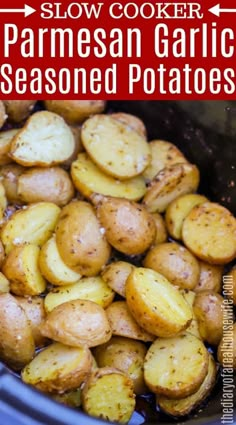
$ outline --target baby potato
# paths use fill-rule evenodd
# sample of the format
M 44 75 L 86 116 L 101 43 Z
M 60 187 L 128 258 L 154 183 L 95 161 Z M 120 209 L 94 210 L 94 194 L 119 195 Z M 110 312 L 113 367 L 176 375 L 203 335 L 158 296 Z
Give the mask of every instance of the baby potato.
M 75 201 L 68 204 L 62 209 L 56 229 L 56 241 L 59 253 L 66 265 L 82 275 L 91 276 L 98 274 L 102 268 L 108 261 L 110 254 L 110 247 L 103 233 L 93 208 L 89 203 L 81 201 Z
M 5 100 L 7 101 L 3 101 L 6 109 L 6 113 L 8 117 L 9 121 L 11 121 L 15 123 L 19 123 L 28 117 L 31 113 L 36 103 L 36 101 L 28 100 Z
M 34 167 L 22 173 L 18 178 L 17 193 L 20 199 L 24 203 L 34 203 L 43 201 L 48 202 L 52 202 L 59 206 L 64 206 L 74 197 L 74 188 L 68 173 L 60 167 L 42 168 L 38 167 Z
M 25 167 L 23 167 L 18 164 L 13 163 L 8 165 L 2 166 L 0 171 L 1 181 L 4 187 L 6 196 L 9 203 L 16 204 L 20 204 L 22 203 L 19 197 L 18 192 L 18 179 L 21 174 L 25 171 Z
M 146 342 L 153 341 L 156 337 L 140 327 L 131 314 L 125 301 L 116 301 L 109 305 L 106 311 L 107 316 L 109 321 L 113 336 L 116 335 Z
M 196 316 L 193 310 L 193 305 L 196 297 L 196 293 L 190 290 L 184 289 L 179 289 L 180 292 L 183 296 L 186 301 L 189 305 L 191 309 L 192 315 L 192 320 L 188 327 L 186 328 L 186 332 L 190 333 L 195 336 L 201 339 L 201 336 L 199 332 L 198 323 Z M 185 333 L 185 331 L 182 332 Z
M 167 141 L 161 140 L 152 140 L 149 144 L 151 151 L 151 161 L 147 168 L 144 171 L 143 176 L 147 182 L 151 181 L 156 175 L 158 173 L 165 168 L 169 167 L 176 164 L 183 163 L 188 163 L 187 159 L 184 156 L 180 150 L 173 144 Z
M 9 164 L 13 161 L 12 160 L 8 155 L 13 137 L 16 135 L 19 130 L 17 129 L 10 129 L 12 130 L 1 131 L 0 134 L 0 164 L 1 166 Z
M 50 394 L 48 395 L 54 399 L 52 400 L 54 400 L 60 403 L 73 408 L 77 408 L 81 406 L 81 388 L 79 388 L 74 390 L 68 391 L 62 394 Z
M 4 217 L 4 213 L 7 206 L 7 200 L 5 192 L 5 189 L 1 181 L 0 182 L 0 224 Z
M 126 299 L 129 310 L 139 325 L 152 334 L 162 337 L 166 337 L 173 336 L 186 329 L 189 325 L 192 319 L 192 314 L 191 309 L 188 304 L 175 286 L 170 283 L 164 276 L 150 269 L 141 267 L 134 269 L 128 277 L 126 283 Z
M 65 119 L 67 123 L 72 125 L 76 124 L 81 123 L 92 115 L 101 113 L 105 110 L 106 102 L 103 100 L 48 100 L 44 102 L 45 106 L 47 110 L 56 113 Z
M 92 347 L 105 343 L 110 339 L 112 334 L 106 314 L 103 308 L 94 302 L 87 300 L 80 300 L 79 299 L 72 301 L 68 301 L 54 308 L 47 316 L 40 328 L 42 335 L 66 345 L 77 347 L 83 346 Z
M 189 213 L 193 207 L 202 203 L 207 202 L 207 198 L 201 195 L 197 194 L 187 194 L 179 197 L 171 202 L 166 211 L 165 219 L 167 228 L 170 235 L 174 238 L 180 240 L 182 236 L 182 228 L 183 222 L 185 218 Z
M 45 308 L 47 312 L 51 311 L 57 306 L 63 303 L 68 301 L 72 301 L 78 299 L 82 299 L 92 301 L 104 308 L 108 307 L 112 302 L 114 298 L 115 294 L 113 291 L 105 282 L 99 275 L 94 277 L 85 277 L 74 283 L 69 285 L 67 284 L 51 290 L 45 297 Z
M 30 362 L 34 355 L 35 349 L 34 341 L 32 331 L 28 320 L 23 309 L 21 307 L 15 298 L 9 292 L 4 294 L 0 294 L 0 326 L 1 330 L 0 347 L 0 356 L 1 360 L 5 361 L 7 365 L 15 370 L 19 370 L 29 362 Z
M 141 394 L 145 393 L 147 389 L 144 380 L 143 368 L 144 360 L 147 350 L 146 346 L 142 343 L 128 338 L 116 337 L 112 337 L 107 343 L 99 346 L 95 348 L 94 353 L 97 363 L 99 367 L 113 367 L 118 369 L 124 372 L 132 379 L 134 387 L 134 392 L 137 394 Z
M 75 186 L 80 193 L 86 198 L 90 199 L 91 195 L 95 193 L 134 200 L 135 201 L 141 199 L 144 195 L 146 191 L 145 181 L 142 176 L 134 177 L 128 180 L 121 181 L 106 174 L 96 166 L 96 164 L 92 162 L 86 153 L 82 153 L 78 155 L 77 160 L 72 163 L 71 170 L 71 176 Z
M 5 106 L 3 102 L 4 101 L 0 101 L 0 128 L 2 127 L 7 118 L 7 116 Z
M 142 173 L 149 163 L 150 159 L 150 149 L 145 137 L 140 135 L 134 130 L 125 124 L 113 118 L 109 115 L 94 115 L 93 117 L 88 119 L 83 125 L 81 135 L 83 144 L 87 152 L 93 161 L 106 173 L 121 180 L 134 177 Z
M 152 213 L 152 216 L 155 222 L 156 230 L 156 236 L 154 241 L 154 245 L 160 244 L 166 242 L 168 237 L 167 231 L 166 229 L 165 222 L 161 214 L 157 213 Z
M 236 268 L 235 266 L 224 276 L 223 281 L 223 295 L 232 300 L 234 305 L 236 305 Z
M 100 201 L 97 204 L 97 213 L 98 219 L 105 231 L 105 235 L 108 241 L 114 248 L 123 253 L 129 255 L 137 255 L 146 251 L 155 239 L 156 233 L 155 221 L 142 205 L 124 199 L 109 197 L 101 197 Z
M 71 156 L 65 161 L 62 164 L 64 168 L 69 169 L 73 161 L 75 161 L 77 158 L 78 154 L 84 152 L 84 148 L 81 139 L 81 127 L 77 125 L 71 126 L 70 124 L 70 128 L 74 137 L 75 145 L 74 150 Z
M 194 165 L 187 163 L 181 163 L 165 168 L 158 173 L 150 183 L 147 188 L 146 194 L 143 199 L 143 203 L 149 212 L 157 212 L 161 213 L 165 211 L 172 201 L 175 200 L 178 196 L 194 192 L 198 189 L 199 181 L 200 177 L 198 168 Z
M 236 369 L 236 322 L 235 324 L 234 322 L 233 327 L 228 327 L 227 331 L 223 336 L 218 347 L 217 356 L 217 358 L 219 362 L 223 367 L 224 368 L 231 368 Z
M 60 208 L 54 204 L 49 202 L 40 202 L 28 206 L 14 213 L 3 226 L 1 230 L 1 240 L 5 249 L 5 253 L 8 254 L 16 246 L 21 244 L 30 243 L 40 246 L 42 246 L 51 236 L 57 223 L 60 212 Z
M 39 252 L 40 250 L 38 246 L 31 244 L 26 244 L 24 245 L 20 245 L 13 248 L 6 258 L 2 268 L 3 272 L 10 282 L 10 288 L 13 293 L 20 296 L 34 295 L 38 295 L 44 292 L 46 288 L 46 282 L 39 270 L 38 265 Z
M 36 347 L 42 347 L 46 344 L 47 340 L 46 338 L 42 336 L 40 330 L 40 326 L 46 317 L 43 298 L 38 296 L 32 297 L 19 297 L 15 297 L 15 298 L 20 306 L 24 311 L 27 318 L 30 324 L 35 344 Z
M 127 262 L 123 261 L 115 261 L 117 262 L 113 262 L 105 267 L 101 274 L 103 279 L 107 284 L 107 285 L 120 295 L 125 298 L 125 286 L 127 278 L 131 272 L 134 268 L 135 267 L 131 264 Z
M 198 284 L 195 286 L 194 290 L 195 292 L 212 291 L 217 292 L 221 292 L 222 282 L 223 267 L 221 266 L 214 265 L 201 261 L 199 261 L 200 271 L 200 275 Z
M 15 136 L 12 141 L 9 155 L 16 162 L 27 167 L 36 166 L 46 167 L 62 163 L 68 159 L 73 154 L 75 147 L 74 137 L 69 127 L 60 116 L 48 111 L 38 111 L 29 118 L 24 126 Z
M 199 281 L 200 271 L 199 265 L 197 259 L 184 247 L 174 242 L 165 242 L 167 243 L 160 244 L 153 247 L 149 250 L 145 258 L 143 263 L 144 267 L 152 269 L 156 271 L 164 276 L 173 284 L 185 289 L 194 289 L 198 282 Z
M 214 292 L 208 291 L 205 291 L 197 294 L 193 305 L 193 309 L 198 322 L 199 330 L 202 339 L 210 344 L 214 345 L 218 345 L 222 337 L 223 333 L 223 321 L 224 315 L 227 311 L 224 312 L 224 301 L 223 297 L 219 294 Z
M 8 279 L 6 277 L 1 271 L 0 274 L 0 294 L 7 293 L 11 292 L 10 291 L 10 283 Z
M 117 120 L 134 130 L 142 136 L 146 138 L 147 134 L 146 128 L 142 120 L 136 116 L 134 116 L 134 115 L 122 112 L 111 113 L 110 115 L 112 118 Z
M 82 406 L 85 412 L 92 416 L 102 419 L 123 424 L 127 424 L 134 411 L 135 405 L 135 397 L 132 380 L 125 374 L 118 369 L 105 367 L 92 372 L 89 376 L 82 390 Z
M 185 244 L 197 257 L 211 264 L 226 264 L 235 258 L 236 254 L 236 221 L 232 214 L 224 207 L 218 204 L 210 202 L 207 202 L 196 206 L 192 209 L 183 222 L 182 237 Z
M 197 391 L 207 375 L 209 362 L 208 357 L 208 352 L 202 341 L 193 335 L 186 332 L 185 334 L 171 338 L 158 338 L 150 347 L 147 353 L 144 364 L 144 378 L 146 383 L 150 390 L 159 395 L 167 397 L 171 399 L 181 399 L 190 395 Z
M 67 391 L 78 389 L 80 386 L 86 379 L 92 368 L 92 357 L 88 348 L 84 346 L 82 347 L 71 347 L 58 343 L 53 343 L 38 353 L 35 357 L 22 371 L 21 375 L 23 382 L 31 385 L 42 391 L 49 393 L 57 393 L 62 394 Z

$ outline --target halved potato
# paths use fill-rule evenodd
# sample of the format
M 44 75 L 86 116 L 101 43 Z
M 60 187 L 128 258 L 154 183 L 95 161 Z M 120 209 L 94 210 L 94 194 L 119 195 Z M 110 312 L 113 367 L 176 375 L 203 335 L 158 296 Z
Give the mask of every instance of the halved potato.
M 39 270 L 38 265 L 39 252 L 40 250 L 38 246 L 31 244 L 27 244 L 14 247 L 8 255 L 6 259 L 2 268 L 3 272 L 10 282 L 10 288 L 13 293 L 20 296 L 34 295 L 38 295 L 44 292 L 46 288 L 46 282 Z
M 184 298 L 187 302 L 189 305 L 191 309 L 193 319 L 192 320 L 190 324 L 186 329 L 187 332 L 192 334 L 199 338 L 200 339 L 202 339 L 199 331 L 198 322 L 195 314 L 193 309 L 193 305 L 196 297 L 196 293 L 190 290 L 186 289 L 179 289 Z
M 216 365 L 213 356 L 209 354 L 209 359 L 208 372 L 204 380 L 198 390 L 194 393 L 182 399 L 170 399 L 166 397 L 160 396 L 157 397 L 157 401 L 161 409 L 166 413 L 170 415 L 177 416 L 184 416 L 188 414 L 198 406 L 202 402 L 205 400 L 212 390 L 216 382 Z
M 2 127 L 7 118 L 7 116 L 5 106 L 3 102 L 4 101 L 0 101 L 0 128 Z
M 103 100 L 48 100 L 44 102 L 47 110 L 54 112 L 63 117 L 67 123 L 72 124 L 77 124 L 83 122 L 84 120 L 92 115 L 100 113 L 105 109 L 106 102 Z
M 62 394 L 49 394 L 50 397 L 54 400 L 60 403 L 73 408 L 77 408 L 81 406 L 81 388 L 79 388 L 74 390 L 68 391 Z
M 0 294 L 5 293 L 9 293 L 10 291 L 10 283 L 8 279 L 6 277 L 1 271 L 0 274 Z
M 128 423 L 129 420 L 133 413 L 135 406 L 135 397 L 132 380 L 125 374 L 118 369 L 105 367 L 91 373 L 82 390 L 82 405 L 85 412 L 92 416 L 107 420 L 124 424 Z
M 195 286 L 194 290 L 195 292 L 212 291 L 217 292 L 221 292 L 222 284 L 222 282 L 223 266 L 219 266 L 210 264 L 202 261 L 199 261 L 200 271 L 200 275 L 198 284 Z
M 27 121 L 23 128 L 17 133 L 12 142 L 9 156 L 20 164 L 28 167 L 33 166 L 41 166 L 45 167 L 50 166 L 64 162 L 73 154 L 75 146 L 74 137 L 69 127 L 60 116 L 48 111 L 40 111 L 33 114 Z
M 107 285 L 120 295 L 125 298 L 125 287 L 127 278 L 131 272 L 134 268 L 135 267 L 131 264 L 127 262 L 123 261 L 117 261 L 111 263 L 105 267 L 101 274 L 103 279 L 107 284 Z
M 15 163 L 11 163 L 13 164 L 6 165 L 1 167 L 0 173 L 1 177 L 1 181 L 4 187 L 6 196 L 9 203 L 16 204 L 21 204 L 22 202 L 20 199 L 17 191 L 18 187 L 18 179 L 21 174 L 25 171 L 25 167 Z
M 77 160 L 72 163 L 71 170 L 71 175 L 75 186 L 83 196 L 89 199 L 92 194 L 95 193 L 134 200 L 135 201 L 141 199 L 144 195 L 146 191 L 145 181 L 142 176 L 133 177 L 132 179 L 121 181 L 106 174 L 98 168 L 96 164 L 92 162 L 88 155 L 85 152 L 78 155 Z
M 131 314 L 125 301 L 116 301 L 111 304 L 106 310 L 107 315 L 113 335 L 116 335 L 146 342 L 153 341 L 155 338 L 155 336 L 149 333 L 140 327 Z
M 224 207 L 216 203 L 208 202 L 196 206 L 192 209 L 183 222 L 182 237 L 185 244 L 197 257 L 211 264 L 225 264 L 232 260 L 236 257 L 236 221 L 233 215 Z
M 1 131 L 0 134 L 0 165 L 6 165 L 12 162 L 12 160 L 8 155 L 8 154 L 10 150 L 12 140 L 19 130 L 17 129 L 10 129 L 12 130 Z
M 155 245 L 163 243 L 167 241 L 168 236 L 166 227 L 165 222 L 161 214 L 157 213 L 152 213 L 152 216 L 155 222 L 156 230 L 156 236 L 154 242 Z
M 198 338 L 191 334 L 186 332 L 185 334 L 171 338 L 159 338 L 152 344 L 147 353 L 144 364 L 144 376 L 146 384 L 154 393 L 175 399 L 181 399 L 197 391 L 207 375 L 209 361 L 208 356 L 208 352 L 202 341 Z
M 110 339 L 112 334 L 106 314 L 103 308 L 94 302 L 87 300 L 79 300 L 75 300 L 66 302 L 54 308 L 47 316 L 40 328 L 42 335 L 54 340 L 70 346 L 78 347 L 82 346 L 93 347 L 105 343 Z
M 46 316 L 44 306 L 44 302 L 43 298 L 38 296 L 32 297 L 18 297 L 17 295 L 16 299 L 18 303 L 24 311 L 28 320 L 30 324 L 34 340 L 36 347 L 43 347 L 47 340 L 45 337 L 43 337 L 40 331 L 40 326 L 45 318 Z
M 92 357 L 88 347 L 71 347 L 58 343 L 54 343 L 38 353 L 34 359 L 24 368 L 21 374 L 22 380 L 26 383 L 36 387 L 40 390 L 46 392 L 59 393 L 59 394 L 76 389 L 85 381 L 92 368 Z
M 142 120 L 136 116 L 134 115 L 122 112 L 116 112 L 109 115 L 114 119 L 117 120 L 131 128 L 133 130 L 134 130 L 142 136 L 146 138 L 147 134 L 146 128 Z
M 63 167 L 67 168 L 69 169 L 72 163 L 72 162 L 76 160 L 79 153 L 84 152 L 84 148 L 81 141 L 81 127 L 77 125 L 71 126 L 70 124 L 70 128 L 74 137 L 75 145 L 74 150 L 72 154 L 67 160 L 63 162 Z
M 170 283 L 164 276 L 150 269 L 144 268 L 137 268 L 132 271 L 127 280 L 126 285 L 126 297 L 128 308 L 139 325 L 152 334 L 157 336 L 166 337 L 175 335 L 188 327 L 192 319 L 192 314 L 191 309 L 188 304 L 175 286 Z
M 9 120 L 18 123 L 22 121 L 28 117 L 32 111 L 36 103 L 36 101 L 28 100 L 3 100 L 6 109 L 6 113 Z
M 4 246 L 7 255 L 15 246 L 26 243 L 31 243 L 40 246 L 42 246 L 51 236 L 57 223 L 60 212 L 60 208 L 53 203 L 45 202 L 42 202 L 34 204 L 15 212 L 4 225 L 1 231 L 1 240 Z
M 139 135 L 137 132 L 121 122 L 108 115 L 95 115 L 84 123 L 82 127 L 82 131 L 81 135 L 84 146 L 89 155 L 96 164 L 106 173 L 114 177 L 121 179 L 126 179 L 134 177 L 142 173 L 149 163 L 150 159 L 150 149 L 145 137 Z
M 7 200 L 4 186 L 2 182 L 0 180 L 0 222 L 2 221 L 4 216 L 4 212 L 7 206 Z
M 197 190 L 199 183 L 199 170 L 195 165 L 186 163 L 178 164 L 165 168 L 158 173 L 151 182 L 148 187 L 145 195 L 143 201 L 143 203 L 147 209 L 151 212 L 164 212 L 173 200 L 177 198 L 178 196 L 194 192 Z

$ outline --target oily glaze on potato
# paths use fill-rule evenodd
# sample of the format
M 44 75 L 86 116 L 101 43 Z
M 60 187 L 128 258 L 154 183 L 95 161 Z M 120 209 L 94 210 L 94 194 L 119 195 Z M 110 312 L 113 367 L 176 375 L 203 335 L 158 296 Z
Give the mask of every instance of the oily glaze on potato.
M 81 123 L 87 118 L 88 118 L 92 115 L 102 113 L 105 108 L 106 102 L 102 100 L 48 100 L 44 102 L 47 110 L 56 113 L 64 118 L 66 122 L 72 125 L 76 124 Z
M 217 292 L 221 292 L 222 285 L 222 281 L 223 267 L 221 266 L 214 265 L 207 263 L 203 261 L 199 261 L 200 271 L 200 275 L 198 283 L 195 287 L 194 290 L 195 292 L 212 291 Z
M 44 336 L 67 345 L 77 347 L 83 346 L 92 347 L 105 343 L 111 338 L 111 329 L 105 312 L 103 308 L 94 302 L 87 300 L 78 300 L 68 301 L 54 308 L 47 316 L 44 322 L 41 326 L 41 332 Z
M 5 190 L 5 193 L 9 203 L 16 204 L 20 204 L 22 203 L 18 194 L 18 179 L 21 174 L 25 171 L 25 167 L 15 163 L 10 163 L 12 164 L 6 165 L 1 167 L 0 172 L 1 180 Z
M 19 123 L 28 117 L 31 113 L 36 103 L 36 101 L 28 100 L 5 100 L 3 102 L 5 106 L 7 116 L 9 120 L 15 123 Z
M 106 173 L 116 178 L 122 179 L 126 179 L 134 177 L 142 173 L 149 163 L 150 159 L 150 149 L 145 138 L 129 127 L 121 122 L 107 115 L 95 115 L 84 123 L 82 127 L 82 131 L 81 135 L 83 144 L 87 152 L 94 162 Z
M 102 277 L 109 287 L 113 289 L 114 291 L 120 295 L 125 298 L 125 286 L 127 278 L 131 272 L 134 268 L 135 267 L 131 264 L 127 262 L 123 261 L 115 261 L 117 262 L 113 262 L 106 266 L 102 272 Z
M 9 164 L 13 161 L 12 160 L 8 155 L 8 154 L 10 150 L 12 140 L 19 130 L 17 129 L 10 129 L 12 130 L 1 131 L 0 134 L 0 164 L 1 166 Z
M 145 252 L 153 242 L 156 234 L 156 229 L 154 221 L 152 217 L 142 205 L 124 199 L 109 197 L 101 197 L 101 199 L 97 205 L 97 215 L 100 222 L 105 231 L 105 235 L 109 243 L 120 252 L 129 255 L 136 255 Z
M 20 306 L 24 311 L 27 318 L 30 324 L 36 348 L 37 347 L 43 347 L 47 340 L 45 337 L 43 337 L 40 331 L 40 326 L 46 317 L 43 298 L 38 296 L 32 297 L 19 297 L 15 297 L 15 298 Z
M 98 274 L 101 269 L 108 261 L 110 254 L 110 247 L 101 229 L 100 224 L 97 219 L 93 208 L 89 203 L 81 201 L 74 201 L 65 206 L 62 210 L 56 229 L 56 241 L 59 253 L 66 264 L 74 270 L 82 275 L 91 276 Z

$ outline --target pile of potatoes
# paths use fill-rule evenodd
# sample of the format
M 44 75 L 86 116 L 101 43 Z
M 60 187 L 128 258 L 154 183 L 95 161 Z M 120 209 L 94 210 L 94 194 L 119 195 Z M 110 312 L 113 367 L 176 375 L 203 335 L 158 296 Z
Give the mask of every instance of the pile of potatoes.
M 137 117 L 123 113 L 104 114 L 105 101 L 46 101 L 43 109 L 34 111 L 35 101 L 8 101 L 0 103 L 0 124 L 14 122 L 13 128 L 4 127 L 0 133 L 0 330 L 0 359 L 15 371 L 19 372 L 23 381 L 66 405 L 82 408 L 89 415 L 126 424 L 134 413 L 136 396 L 152 391 L 160 409 L 170 415 L 181 416 L 188 414 L 205 400 L 215 386 L 218 364 L 236 369 L 235 323 L 231 327 L 232 340 L 224 343 L 223 322 L 232 319 L 232 306 L 235 302 L 236 286 L 236 268 L 228 269 L 228 278 L 232 277 L 232 291 L 225 291 L 226 303 L 222 295 L 222 278 L 225 266 L 236 258 L 236 220 L 228 210 L 197 193 L 200 178 L 198 168 L 189 162 L 173 143 L 160 140 L 148 142 L 144 123 Z M 218 349 L 217 361 L 207 349 L 208 344 Z M 224 364 L 230 350 L 232 363 Z

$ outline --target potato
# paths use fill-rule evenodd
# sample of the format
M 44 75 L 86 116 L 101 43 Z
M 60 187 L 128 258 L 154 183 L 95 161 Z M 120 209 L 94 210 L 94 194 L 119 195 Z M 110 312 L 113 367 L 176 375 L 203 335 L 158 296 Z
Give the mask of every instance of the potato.
M 209 291 L 205 291 L 197 294 L 193 306 L 194 312 L 198 322 L 199 330 L 202 339 L 210 344 L 214 345 L 218 345 L 222 337 L 223 333 L 223 321 L 224 315 L 227 311 L 224 312 L 224 300 L 222 296 L 214 292 Z
M 92 347 L 105 343 L 110 339 L 112 334 L 106 314 L 103 308 L 94 302 L 87 300 L 80 300 L 78 299 L 73 301 L 69 301 L 55 307 L 47 316 L 43 324 L 41 325 L 40 330 L 43 335 L 58 342 L 60 342 L 66 345 L 77 347 L 83 346 Z
M 172 201 L 178 197 L 178 196 L 194 192 L 197 190 L 199 183 L 199 171 L 195 165 L 182 163 L 183 164 L 177 164 L 170 167 L 165 168 L 158 173 L 151 182 L 147 188 L 146 194 L 143 199 L 143 203 L 147 209 L 151 212 L 157 212 L 161 213 L 165 211 Z
M 198 282 L 200 274 L 200 270 L 198 262 L 194 256 L 184 247 L 174 242 L 165 242 L 167 243 L 160 244 L 153 247 L 149 250 L 145 258 L 143 263 L 144 267 L 152 269 L 156 271 L 164 276 L 173 284 L 185 289 L 194 289 Z
M 36 203 L 15 212 L 4 225 L 1 231 L 1 239 L 7 255 L 15 246 L 26 243 L 31 243 L 40 246 L 42 246 L 51 236 L 57 223 L 60 212 L 60 208 L 53 203 L 45 202 L 39 202 L 41 203 Z
M 126 375 L 118 369 L 105 367 L 91 373 L 82 390 L 82 405 L 85 412 L 92 416 L 93 416 L 110 421 L 126 424 L 128 422 L 134 411 L 135 405 L 135 398 L 132 380 Z
M 72 390 L 68 392 L 62 393 L 64 394 L 50 394 L 48 395 L 54 399 L 52 400 L 54 400 L 60 403 L 73 408 L 76 408 L 81 406 L 81 388 L 77 388 L 79 389 Z
M 71 284 L 77 282 L 81 278 L 80 274 L 74 271 L 67 266 L 62 259 L 59 253 L 56 242 L 55 235 L 54 235 L 43 245 L 39 255 L 39 267 L 42 274 L 48 282 L 54 285 L 58 285 L 58 286 Z
M 92 115 L 100 113 L 104 111 L 106 104 L 106 102 L 102 100 L 48 100 L 44 102 L 47 110 L 54 112 L 63 117 L 67 123 L 74 125 L 75 124 L 81 123 L 87 118 Z
M 230 368 L 236 369 L 236 323 L 234 323 L 233 326 L 229 325 L 220 342 L 217 353 L 217 358 L 221 365 L 225 368 L 232 369 Z
M 5 189 L 1 181 L 0 182 L 0 224 L 4 217 L 4 213 L 7 206 L 7 200 L 5 192 Z
M 155 222 L 156 230 L 156 236 L 154 241 L 154 245 L 160 244 L 166 242 L 168 237 L 167 231 L 166 229 L 165 222 L 161 214 L 157 213 L 152 213 L 152 216 Z
M 166 211 L 165 219 L 167 228 L 170 235 L 174 238 L 180 240 L 182 236 L 182 228 L 183 222 L 185 218 L 189 213 L 193 207 L 202 203 L 207 202 L 207 197 L 197 194 L 187 194 L 179 197 L 171 202 Z
M 165 396 L 172 399 L 181 399 L 197 391 L 207 375 L 208 367 L 208 352 L 202 341 L 193 335 L 187 332 L 183 335 L 165 339 L 159 338 L 152 344 L 147 353 L 144 364 L 144 376 L 147 386 L 156 394 Z
M 143 368 L 144 360 L 147 350 L 146 346 L 140 342 L 128 338 L 116 337 L 112 337 L 107 343 L 99 346 L 95 348 L 94 353 L 97 363 L 99 367 L 113 367 L 118 369 L 124 372 L 132 379 L 134 387 L 134 392 L 137 394 L 144 394 L 147 390 L 144 380 Z
M 31 385 L 42 391 L 49 393 L 57 393 L 61 394 L 68 391 L 77 389 L 86 379 L 91 370 L 92 364 L 92 357 L 88 347 L 71 347 L 58 343 L 53 343 L 38 353 L 34 359 L 23 369 L 21 375 L 23 382 Z
M 72 162 L 76 160 L 79 153 L 84 152 L 84 148 L 81 139 L 81 127 L 76 125 L 74 126 L 70 126 L 70 128 L 74 137 L 75 147 L 74 145 L 74 150 L 72 154 L 67 160 L 63 162 L 63 167 L 68 168 L 71 166 Z
M 7 118 L 7 116 L 4 103 L 2 102 L 4 101 L 0 101 L 0 128 L 2 127 Z
M 150 159 L 150 149 L 145 137 L 139 135 L 137 132 L 121 122 L 107 115 L 96 115 L 84 122 L 82 127 L 82 131 L 81 135 L 83 144 L 91 159 L 106 173 L 118 179 L 126 179 L 134 177 L 142 173 L 149 163 Z
M 134 177 L 128 180 L 121 181 L 112 177 L 112 176 L 107 175 L 92 162 L 86 153 L 82 153 L 78 155 L 77 160 L 72 163 L 71 170 L 71 176 L 75 186 L 80 193 L 85 197 L 89 199 L 93 193 L 95 193 L 134 200 L 138 200 L 142 198 L 146 192 L 146 188 L 144 180 L 141 176 Z
M 199 331 L 198 322 L 195 314 L 193 310 L 193 305 L 196 297 L 196 293 L 190 290 L 184 289 L 179 289 L 180 292 L 183 296 L 186 301 L 189 305 L 191 309 L 192 315 L 192 320 L 188 327 L 186 329 L 187 332 L 192 334 L 200 339 L 202 339 Z
M 31 113 L 36 103 L 36 101 L 28 100 L 5 100 L 4 103 L 6 110 L 7 115 L 9 120 L 15 122 L 13 123 L 18 123 L 22 121 L 28 117 Z
M 89 203 L 81 201 L 74 201 L 65 206 L 62 210 L 56 229 L 56 241 L 59 253 L 66 265 L 82 275 L 88 276 L 97 275 L 108 260 L 110 255 L 110 247 L 101 229 L 100 224 L 97 219 L 93 208 Z
M 200 275 L 198 284 L 195 286 L 194 291 L 197 292 L 208 291 L 208 290 L 216 292 L 221 292 L 223 267 L 209 264 L 202 261 L 199 261 L 200 271 Z
M 44 201 L 47 202 L 52 202 L 59 206 L 64 206 L 74 197 L 74 188 L 68 173 L 60 167 L 43 168 L 35 167 L 22 173 L 18 178 L 17 194 L 23 203 L 32 203 Z
M 35 349 L 34 341 L 32 331 L 29 323 L 24 311 L 20 306 L 15 298 L 10 294 L 6 293 L 4 294 L 0 294 L 0 326 L 1 330 L 0 347 L 0 357 L 7 365 L 15 370 L 19 370 L 29 362 L 30 362 L 34 355 Z
M 24 126 L 16 135 L 13 139 L 9 155 L 16 162 L 27 167 L 36 166 L 46 167 L 62 163 L 68 159 L 73 154 L 75 147 L 74 137 L 69 127 L 60 116 L 48 111 L 38 111 L 29 118 Z
M 136 116 L 134 116 L 134 115 L 122 112 L 111 113 L 110 115 L 112 118 L 124 124 L 134 130 L 142 136 L 146 138 L 147 134 L 146 128 L 142 120 Z
M 225 264 L 234 259 L 236 255 L 236 221 L 232 214 L 224 207 L 218 204 L 210 202 L 207 202 L 196 206 L 192 209 L 183 222 L 182 237 L 185 244 L 197 257 L 211 264 Z
M 0 266 L 1 268 L 5 258 L 5 253 L 3 245 L 0 239 Z
M 0 173 L 1 177 L 1 181 L 4 187 L 6 196 L 9 203 L 16 204 L 20 204 L 22 203 L 19 197 L 18 192 L 18 178 L 25 170 L 26 169 L 18 164 L 11 163 L 13 164 L 6 165 L 2 167 L 1 168 Z
M 223 295 L 232 300 L 234 305 L 236 305 L 236 267 L 233 267 L 223 278 Z
M 0 166 L 9 164 L 13 161 L 12 160 L 8 155 L 13 137 L 16 135 L 19 130 L 17 129 L 10 129 L 12 130 L 1 131 L 0 134 Z
M 47 339 L 41 335 L 40 328 L 41 323 L 43 322 L 46 316 L 44 307 L 44 303 L 43 298 L 38 296 L 32 297 L 31 296 L 27 297 L 22 297 L 16 296 L 15 298 L 20 306 L 24 311 L 27 318 L 30 324 L 35 344 L 36 347 L 42 347 L 47 343 Z
M 99 275 L 94 277 L 85 277 L 81 279 L 73 284 L 61 286 L 57 288 L 53 289 L 46 295 L 45 300 L 45 308 L 47 312 L 51 311 L 57 306 L 65 302 L 74 300 L 78 299 L 82 299 L 92 301 L 104 308 L 108 307 L 113 300 L 115 294 L 113 291 L 105 282 Z
M 40 250 L 38 246 L 31 244 L 27 244 L 14 247 L 8 255 L 4 263 L 2 268 L 3 272 L 10 282 L 10 288 L 13 293 L 20 296 L 34 295 L 38 295 L 44 292 L 46 288 L 46 282 L 39 270 L 38 265 L 39 252 Z
M 175 145 L 167 141 L 161 140 L 152 140 L 149 144 L 151 151 L 151 161 L 149 165 L 145 170 L 143 174 L 144 177 L 147 182 L 152 180 L 156 175 L 158 173 L 165 168 L 176 164 L 183 163 L 188 163 L 187 159 L 184 156 Z
M 10 283 L 8 279 L 6 277 L 1 271 L 0 274 L 0 294 L 7 293 L 11 292 L 10 291 Z
M 209 355 L 209 361 L 208 372 L 204 380 L 198 390 L 194 393 L 182 399 L 171 399 L 161 396 L 157 397 L 157 401 L 161 409 L 166 413 L 170 415 L 177 416 L 184 416 L 188 414 L 198 406 L 202 402 L 205 400 L 212 390 L 216 382 L 216 365 L 212 355 Z
M 139 326 L 129 311 L 129 310 L 125 301 L 116 301 L 111 304 L 106 310 L 107 315 L 113 335 L 116 335 L 146 342 L 153 341 L 155 338 L 155 336 L 147 332 Z
M 131 264 L 127 262 L 123 261 L 116 261 L 106 266 L 102 272 L 102 277 L 109 287 L 113 289 L 114 291 L 120 295 L 125 298 L 125 287 L 127 278 L 131 272 L 134 268 L 135 267 Z
M 109 197 L 102 197 L 100 201 L 97 205 L 97 213 L 98 219 L 105 231 L 105 235 L 108 241 L 114 248 L 123 253 L 129 255 L 137 255 L 146 251 L 155 239 L 156 233 L 155 221 L 142 205 L 124 199 Z
M 188 327 L 192 319 L 191 309 L 176 287 L 173 286 L 165 277 L 150 269 L 144 268 L 137 268 L 132 271 L 127 280 L 126 285 L 126 298 L 128 307 L 131 313 L 139 325 L 149 332 L 157 336 L 164 337 L 173 336 Z

